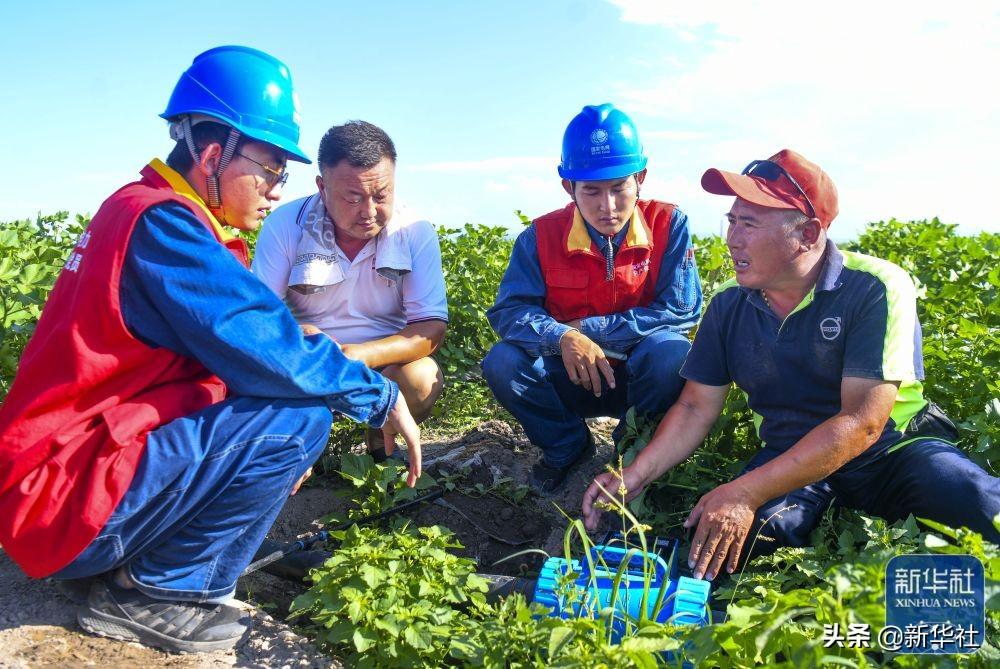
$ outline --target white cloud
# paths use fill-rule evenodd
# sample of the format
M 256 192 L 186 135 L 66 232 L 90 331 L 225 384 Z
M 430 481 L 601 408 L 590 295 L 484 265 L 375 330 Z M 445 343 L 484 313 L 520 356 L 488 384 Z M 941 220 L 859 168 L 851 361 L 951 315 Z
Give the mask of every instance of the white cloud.
M 643 140 L 656 139 L 663 139 L 678 142 L 685 142 L 696 141 L 706 139 L 707 135 L 703 132 L 697 131 L 667 130 L 657 130 L 643 130 L 641 136 Z
M 498 193 L 505 193 L 511 191 L 511 186 L 509 183 L 492 180 L 490 180 L 485 183 L 484 187 L 487 192 Z
M 867 221 L 890 216 L 922 218 L 939 215 L 968 229 L 999 229 L 972 193 L 987 193 L 1000 174 L 995 161 L 1000 150 L 999 111 L 993 70 L 1000 57 L 997 3 L 978 0 L 943 6 L 938 2 L 860 2 L 814 3 L 789 0 L 683 3 L 654 0 L 609 0 L 621 9 L 623 21 L 661 26 L 679 40 L 676 53 L 647 69 L 649 76 L 625 84 L 618 93 L 624 107 L 648 118 L 650 123 L 682 128 L 673 135 L 670 130 L 649 132 L 651 165 L 658 145 L 673 152 L 687 135 L 698 151 L 683 152 L 666 166 L 673 171 L 683 169 L 693 181 L 709 165 L 738 170 L 750 159 L 764 157 L 783 147 L 795 148 L 823 166 L 837 182 L 842 202 L 838 224 L 849 237 Z M 690 193 L 693 210 L 708 202 L 700 193 Z
M 410 201 L 436 223 L 453 227 L 467 221 L 505 226 L 516 232 L 522 227 L 513 212 L 516 207 L 534 216 L 564 204 L 565 198 L 556 171 L 556 160 L 551 157 L 517 156 L 488 158 L 479 160 L 439 162 L 400 166 L 396 184 L 405 184 L 410 196 Z
M 696 33 L 696 54 L 686 66 L 673 65 L 657 85 L 622 91 L 629 95 L 631 106 L 651 115 L 708 114 L 710 119 L 749 116 L 766 127 L 790 122 L 801 127 L 834 127 L 862 118 L 916 110 L 956 112 L 965 118 L 987 119 L 996 109 L 995 87 L 985 81 L 1000 56 L 997 39 L 1000 29 L 995 3 L 969 1 L 943 11 L 940 2 L 883 3 L 846 0 L 835 3 L 814 3 L 779 0 L 768 2 L 704 2 L 692 5 L 652 0 L 612 0 L 622 11 L 623 20 L 664 26 L 678 35 Z

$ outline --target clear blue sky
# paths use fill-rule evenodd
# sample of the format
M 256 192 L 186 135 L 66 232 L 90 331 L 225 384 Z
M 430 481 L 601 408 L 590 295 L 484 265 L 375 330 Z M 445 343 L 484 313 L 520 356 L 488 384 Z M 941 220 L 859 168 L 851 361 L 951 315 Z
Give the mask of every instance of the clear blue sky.
M 715 233 L 729 201 L 702 193 L 697 182 L 706 167 L 735 169 L 784 147 L 794 148 L 826 168 L 840 189 L 841 211 L 833 236 L 849 238 L 868 220 L 940 216 L 969 230 L 1000 230 L 991 199 L 1000 175 L 1000 108 L 994 91 L 1000 27 L 995 1 L 954 3 L 944 12 L 932 2 L 882 3 L 843 1 L 823 8 L 789 0 L 686 3 L 657 0 L 561 0 L 525 2 L 344 2 L 302 3 L 245 1 L 200 3 L 66 2 L 5 3 L 1 10 L 4 104 L 0 105 L 0 139 L 8 177 L 0 181 L 0 221 L 66 209 L 74 213 L 92 212 L 152 156 L 165 156 L 171 146 L 160 114 L 177 78 L 197 53 L 220 44 L 243 44 L 269 51 L 289 64 L 303 107 L 302 145 L 312 156 L 327 126 L 360 117 L 386 128 L 399 149 L 396 193 L 413 210 L 440 224 L 455 226 L 469 221 L 516 227 L 514 208 L 535 216 L 565 203 L 555 170 L 563 127 L 583 105 L 611 101 L 633 114 L 650 157 L 650 178 L 643 194 L 678 203 L 689 215 L 696 233 Z M 314 167 L 293 165 L 286 200 L 313 192 Z

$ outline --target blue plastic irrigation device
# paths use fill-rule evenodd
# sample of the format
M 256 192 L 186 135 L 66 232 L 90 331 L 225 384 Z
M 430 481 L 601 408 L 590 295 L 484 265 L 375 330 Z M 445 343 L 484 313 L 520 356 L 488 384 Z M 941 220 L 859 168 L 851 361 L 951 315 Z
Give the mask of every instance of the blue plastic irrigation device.
M 590 550 L 590 560 L 573 560 L 568 563 L 564 558 L 549 557 L 544 564 L 535 587 L 534 601 L 550 608 L 550 615 L 565 618 L 586 616 L 595 618 L 607 613 L 613 599 L 612 641 L 618 643 L 629 625 L 639 622 L 644 585 L 648 577 L 650 583 L 646 603 L 647 619 L 678 625 L 704 625 L 709 623 L 708 601 L 711 585 L 709 581 L 680 576 L 678 563 L 679 539 L 656 539 L 653 552 L 644 553 L 634 545 L 627 550 L 619 533 L 609 533 L 601 543 Z M 570 592 L 559 592 L 558 583 L 570 571 L 577 575 Z M 614 581 L 622 565 L 627 560 L 618 588 L 614 589 Z

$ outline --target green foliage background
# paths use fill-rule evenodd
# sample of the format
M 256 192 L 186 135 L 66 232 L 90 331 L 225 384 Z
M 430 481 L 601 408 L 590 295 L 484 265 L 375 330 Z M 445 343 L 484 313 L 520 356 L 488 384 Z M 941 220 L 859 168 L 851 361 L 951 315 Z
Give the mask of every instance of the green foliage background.
M 1000 234 L 982 233 L 974 237 L 957 235 L 954 226 L 935 220 L 908 223 L 892 220 L 870 225 L 852 248 L 896 263 L 909 272 L 917 281 L 919 318 L 922 325 L 927 394 L 946 410 L 962 429 L 962 445 L 975 460 L 996 474 L 1000 456 L 1000 288 Z
M 941 405 L 962 428 L 962 446 L 978 462 L 996 474 L 994 463 L 1000 462 L 1000 377 L 995 372 L 1000 366 L 1000 240 L 998 233 L 982 233 L 974 237 L 957 235 L 954 226 L 935 220 L 909 222 L 885 221 L 871 224 L 848 248 L 896 262 L 912 275 L 919 289 L 918 311 L 923 328 L 927 395 Z M 513 244 L 506 228 L 467 224 L 462 228 L 440 230 L 442 262 L 449 298 L 450 323 L 447 338 L 437 356 L 446 374 L 447 386 L 444 401 L 437 406 L 434 428 L 455 429 L 480 421 L 484 415 L 498 415 L 480 375 L 479 363 L 497 338 L 484 316 L 493 301 Z M 89 219 L 60 212 L 30 220 L 0 222 L 0 399 L 9 389 L 20 357 L 58 272 Z M 725 459 L 746 457 L 757 447 L 742 394 L 734 390 L 711 439 L 712 450 Z M 731 276 L 728 253 L 721 238 L 695 238 L 697 260 L 706 296 Z
M 23 348 L 32 334 L 44 303 L 58 274 L 77 238 L 90 220 L 81 216 L 71 221 L 67 212 L 59 212 L 53 215 L 39 216 L 35 221 L 21 220 L 0 223 L 0 401 L 5 396 L 13 380 Z

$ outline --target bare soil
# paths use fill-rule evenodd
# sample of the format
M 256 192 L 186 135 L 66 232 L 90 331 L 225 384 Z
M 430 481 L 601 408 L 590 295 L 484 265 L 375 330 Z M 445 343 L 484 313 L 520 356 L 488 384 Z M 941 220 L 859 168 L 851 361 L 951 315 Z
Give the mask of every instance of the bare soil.
M 0 589 L 0 668 L 23 669 L 41 667 L 81 667 L 96 666 L 112 668 L 172 667 L 198 669 L 233 667 L 290 667 L 306 669 L 341 666 L 334 660 L 323 656 L 304 638 L 262 610 L 254 609 L 254 627 L 249 639 L 234 651 L 192 655 L 172 655 L 136 644 L 95 637 L 83 633 L 76 625 L 75 605 L 61 596 L 50 581 L 28 579 L 5 554 L 0 554 L 0 578 L 4 586 Z
M 441 505 L 426 505 L 411 517 L 420 525 L 442 525 L 453 530 L 465 548 L 460 553 L 476 560 L 481 573 L 534 577 L 545 558 L 536 552 L 498 563 L 501 559 L 529 548 L 540 549 L 549 554 L 561 554 L 564 532 L 568 522 L 562 512 L 578 518 L 583 494 L 595 475 L 609 462 L 614 448 L 609 437 L 615 421 L 590 421 L 596 444 L 596 452 L 571 471 L 563 488 L 553 495 L 544 496 L 532 490 L 518 503 L 510 498 L 509 491 L 520 486 L 530 486 L 531 467 L 541 454 L 520 431 L 501 421 L 490 421 L 480 425 L 449 446 L 460 457 L 427 467 L 433 475 L 443 469 L 453 471 L 463 465 L 467 474 L 458 484 L 458 490 L 444 496 L 445 500 L 462 511 L 463 515 Z M 506 479 L 511 481 L 500 485 L 499 491 L 480 496 L 475 492 L 475 483 L 488 489 Z
M 477 561 L 479 572 L 533 577 L 545 557 L 529 553 L 497 564 L 497 560 L 532 547 L 558 555 L 567 521 L 559 509 L 577 518 L 582 494 L 593 477 L 610 460 L 613 447 L 609 436 L 615 421 L 590 421 L 598 445 L 594 456 L 581 463 L 570 474 L 563 490 L 547 498 L 532 492 L 515 501 L 517 487 L 529 485 L 531 466 L 540 454 L 518 430 L 501 421 L 487 421 L 461 437 L 425 443 L 425 471 L 432 474 L 463 472 L 441 503 L 428 503 L 408 515 L 418 525 L 442 525 L 451 529 L 465 548 L 458 552 Z M 291 601 L 305 586 L 260 571 L 240 580 L 237 594 L 254 609 L 254 628 L 249 640 L 233 651 L 199 655 L 172 655 L 134 644 L 88 636 L 75 625 L 75 607 L 61 596 L 50 582 L 29 579 L 0 551 L 0 668 L 69 667 L 276 667 L 340 667 L 339 661 L 321 653 L 282 619 Z M 343 485 L 330 476 L 290 498 L 272 529 L 270 538 L 284 542 L 320 528 L 317 519 L 345 507 L 336 490 Z M 482 494 L 475 484 L 490 492 Z

